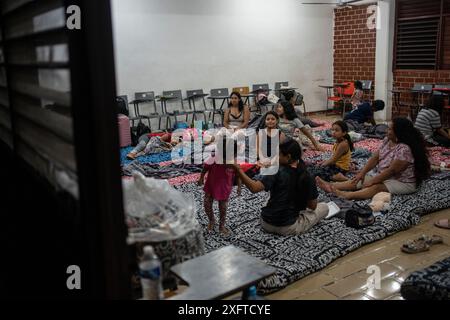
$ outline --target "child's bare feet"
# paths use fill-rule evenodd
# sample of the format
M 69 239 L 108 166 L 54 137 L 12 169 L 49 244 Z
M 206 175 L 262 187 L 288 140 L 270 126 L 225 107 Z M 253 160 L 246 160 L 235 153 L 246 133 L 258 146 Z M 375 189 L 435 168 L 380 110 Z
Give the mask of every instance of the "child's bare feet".
M 334 187 L 335 186 L 330 185 L 331 189 L 331 193 L 335 194 L 337 197 L 345 199 L 349 199 L 349 195 L 350 193 L 348 192 L 339 190 Z
M 219 228 L 219 232 L 223 235 L 225 236 L 229 236 L 231 232 L 229 232 L 231 231 L 224 226 L 222 226 Z
M 339 174 L 335 174 L 332 178 L 333 181 L 340 182 L 344 182 L 348 180 L 349 179 L 342 174 L 343 173 L 337 173 Z
M 328 193 L 332 193 L 332 189 L 331 184 L 323 180 L 318 176 L 316 176 L 316 182 L 317 186 L 323 190 Z
M 210 232 L 214 230 L 215 222 L 213 219 L 211 222 L 210 220 L 207 228 L 208 232 Z

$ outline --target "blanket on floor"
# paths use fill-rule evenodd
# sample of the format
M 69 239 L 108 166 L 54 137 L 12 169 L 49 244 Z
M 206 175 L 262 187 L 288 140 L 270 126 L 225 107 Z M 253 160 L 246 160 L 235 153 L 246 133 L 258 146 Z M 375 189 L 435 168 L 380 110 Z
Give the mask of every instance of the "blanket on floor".
M 323 268 L 339 257 L 343 256 L 364 245 L 382 239 L 399 231 L 404 230 L 418 223 L 421 215 L 450 207 L 450 180 L 438 180 L 430 179 L 425 182 L 415 194 L 393 197 L 390 212 L 383 216 L 377 217 L 377 221 L 372 226 L 359 230 L 346 227 L 343 219 L 333 218 L 322 221 L 306 233 L 299 236 L 279 236 L 266 233 L 260 228 L 260 211 L 268 199 L 268 194 L 264 192 L 253 194 L 243 187 L 242 197 L 237 197 L 235 189 L 231 195 L 227 214 L 227 225 L 232 231 L 231 237 L 222 237 L 217 233 L 205 234 L 205 246 L 207 252 L 232 244 L 240 248 L 249 254 L 263 261 L 277 269 L 276 275 L 258 283 L 258 293 L 267 294 L 281 289 L 289 284 Z M 179 190 L 193 195 L 197 206 L 197 217 L 204 230 L 206 230 L 207 220 L 203 207 L 203 190 L 195 184 L 186 184 L 175 187 Z M 327 202 L 331 199 L 320 190 L 319 200 Z
M 401 287 L 401 293 L 403 297 L 408 300 L 450 300 L 450 257 L 447 258 L 432 265 L 424 269 L 414 272 L 409 276 L 405 280 Z

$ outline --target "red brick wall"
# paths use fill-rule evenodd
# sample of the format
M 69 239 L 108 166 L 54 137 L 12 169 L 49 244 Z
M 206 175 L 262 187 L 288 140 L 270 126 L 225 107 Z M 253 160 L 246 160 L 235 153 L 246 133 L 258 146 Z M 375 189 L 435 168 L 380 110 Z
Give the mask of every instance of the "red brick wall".
M 393 81 L 394 79 L 393 87 L 397 89 L 403 90 L 407 90 L 411 89 L 414 85 L 416 83 L 436 84 L 439 83 L 450 83 L 450 70 L 443 71 L 425 70 L 394 70 Z M 409 107 L 406 106 L 399 109 L 401 110 L 393 110 L 393 116 L 407 116 L 409 113 Z M 400 101 L 406 104 L 412 103 L 412 95 L 408 94 L 402 93 L 400 97 Z
M 375 74 L 375 59 L 376 37 L 376 29 L 369 30 L 367 26 L 367 21 L 370 15 L 366 13 L 368 5 L 363 6 L 356 6 L 351 8 L 335 9 L 334 44 L 334 83 L 340 83 L 348 81 L 361 80 L 372 80 L 374 90 Z

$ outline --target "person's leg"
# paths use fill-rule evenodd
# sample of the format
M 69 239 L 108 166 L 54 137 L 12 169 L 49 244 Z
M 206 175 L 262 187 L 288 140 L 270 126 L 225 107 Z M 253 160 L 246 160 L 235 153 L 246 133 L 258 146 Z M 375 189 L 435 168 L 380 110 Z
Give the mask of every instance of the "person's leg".
M 331 179 L 333 180 L 331 181 L 338 182 L 344 182 L 349 180 L 346 176 L 341 173 L 336 173 L 338 174 L 333 175 Z
M 328 215 L 329 209 L 327 204 L 323 203 L 318 203 L 316 209 L 314 210 L 309 209 L 301 211 L 298 219 L 296 224 L 295 233 L 298 234 L 304 233 Z
M 209 222 L 208 227 L 208 231 L 212 231 L 214 229 L 215 221 L 213 209 L 213 198 L 210 194 L 206 193 L 205 192 L 204 201 L 204 206 L 205 212 L 207 215 Z
M 219 209 L 220 215 L 219 228 L 219 232 L 220 232 L 225 235 L 228 235 L 230 231 L 225 227 L 226 219 L 227 207 L 228 201 L 224 200 L 225 201 L 219 201 Z
M 131 152 L 127 154 L 127 158 L 131 159 L 135 159 L 138 153 L 144 150 L 147 144 L 150 139 L 148 136 L 148 134 L 144 134 L 140 136 L 138 140 L 138 144 L 135 147 Z
M 358 191 L 354 191 L 352 192 L 337 190 L 339 189 L 334 189 L 332 185 L 333 193 L 339 197 L 350 200 L 355 200 L 370 199 L 376 194 L 380 192 L 390 192 L 384 184 L 377 184 L 371 186 L 367 188 L 364 188 Z
M 317 186 L 323 190 L 328 193 L 331 193 L 333 190 L 333 188 L 337 190 L 348 191 L 352 191 L 357 190 L 357 186 L 352 180 L 348 180 L 343 182 L 330 183 L 323 180 L 319 177 L 316 177 L 316 182 Z

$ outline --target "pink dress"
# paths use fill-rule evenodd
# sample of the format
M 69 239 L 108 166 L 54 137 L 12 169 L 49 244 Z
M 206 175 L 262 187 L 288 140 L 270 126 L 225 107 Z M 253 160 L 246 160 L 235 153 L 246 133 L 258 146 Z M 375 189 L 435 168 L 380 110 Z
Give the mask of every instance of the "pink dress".
M 226 165 L 213 163 L 214 164 L 204 164 L 204 168 L 208 169 L 208 173 L 206 177 L 206 181 L 204 187 L 204 191 L 218 201 L 226 201 L 228 200 L 232 190 L 235 175 L 235 171 L 231 168 L 227 168 Z

